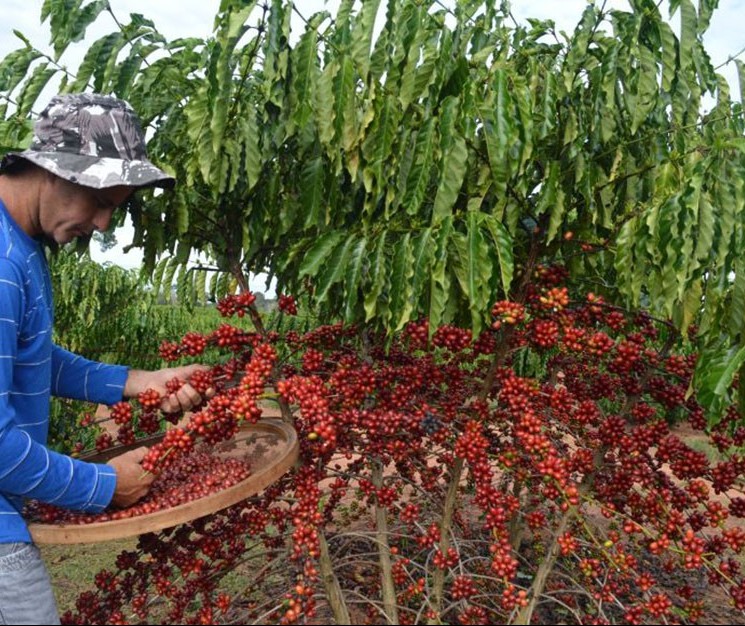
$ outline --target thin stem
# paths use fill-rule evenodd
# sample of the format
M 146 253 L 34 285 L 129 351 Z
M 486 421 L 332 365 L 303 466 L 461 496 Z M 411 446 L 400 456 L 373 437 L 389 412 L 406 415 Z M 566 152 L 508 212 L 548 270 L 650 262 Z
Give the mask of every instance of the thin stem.
M 390 547 L 388 542 L 389 532 L 387 517 L 387 510 L 376 498 L 375 511 L 376 537 L 378 546 L 381 586 L 383 602 L 386 618 L 389 624 L 399 624 L 399 619 L 396 601 L 396 592 L 393 579 Z M 383 462 L 376 459 L 372 472 L 372 481 L 377 489 L 381 489 L 383 485 Z
M 545 587 L 549 575 L 553 569 L 560 552 L 559 540 L 564 533 L 573 514 L 573 509 L 569 508 L 564 514 L 561 519 L 558 527 L 554 533 L 548 553 L 538 569 L 531 587 L 531 596 L 528 605 L 522 608 L 515 619 L 514 624 L 526 625 L 531 623 L 532 616 Z
M 319 546 L 320 550 L 319 563 L 321 578 L 336 624 L 352 624 L 350 614 L 342 592 L 341 587 L 334 571 L 332 561 L 329 552 L 328 544 L 326 540 L 325 533 L 319 529 Z
M 738 52 L 734 54 L 729 56 L 725 61 L 715 67 L 714 69 L 717 70 L 726 65 L 730 63 L 745 52 L 745 46 L 743 46 Z
M 451 477 L 445 501 L 440 528 L 441 534 L 439 548 L 444 558 L 450 547 L 450 533 L 452 525 L 452 520 L 465 461 L 461 458 L 457 458 L 453 466 Z M 437 568 L 434 574 L 432 590 L 432 601 L 435 618 L 427 622 L 431 624 L 439 623 L 442 604 L 445 575 L 445 569 Z

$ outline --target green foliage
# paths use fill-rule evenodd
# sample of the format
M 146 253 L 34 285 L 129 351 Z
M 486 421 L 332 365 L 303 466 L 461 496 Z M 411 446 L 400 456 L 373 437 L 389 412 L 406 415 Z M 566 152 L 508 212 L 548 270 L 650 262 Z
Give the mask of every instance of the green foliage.
M 50 266 L 55 296 L 55 341 L 62 346 L 86 357 L 99 360 L 106 355 L 115 355 L 119 362 L 141 366 L 144 362 L 152 362 L 153 356 L 157 356 L 157 345 L 150 315 L 154 301 L 140 286 L 135 273 L 113 266 L 102 266 L 87 258 L 79 256 L 70 251 L 64 250 L 50 257 Z
M 187 331 L 208 332 L 220 323 L 221 317 L 214 307 L 199 307 L 192 309 L 162 301 L 161 294 L 141 279 L 138 272 L 110 265 L 101 265 L 88 258 L 64 249 L 50 257 L 50 268 L 55 296 L 55 342 L 65 348 L 91 359 L 119 363 L 142 369 L 150 369 L 163 366 L 157 350 L 162 339 L 179 340 Z
M 741 293 L 733 293 L 744 236 L 743 211 L 745 171 L 742 104 L 731 100 L 729 87 L 713 67 L 701 42 L 716 3 L 671 2 L 669 18 L 651 1 L 634 2 L 627 12 L 589 4 L 574 32 L 560 39 L 549 21 L 515 25 L 494 1 L 457 3 L 453 13 L 441 3 L 410 0 L 344 2 L 332 20 L 326 13 L 306 17 L 302 33 L 290 33 L 290 4 L 277 0 L 267 3 L 221 2 L 212 37 L 167 41 L 150 21 L 136 14 L 118 30 L 94 42 L 69 88 L 92 88 L 127 98 L 152 130 L 149 153 L 181 181 L 174 194 L 150 195 L 133 212 L 136 245 L 144 248 L 145 272 L 167 291 L 175 279 L 179 295 L 191 301 L 246 286 L 246 272 L 268 271 L 285 291 L 309 294 L 313 309 L 324 319 L 339 317 L 391 331 L 418 317 L 468 324 L 475 332 L 485 326 L 489 302 L 509 296 L 516 278 L 536 257 L 566 262 L 575 277 L 595 283 L 606 298 L 672 319 L 681 331 L 696 322 L 710 338 L 729 332 L 724 342 L 737 350 L 745 341 L 730 307 L 741 307 Z M 44 58 L 28 43 L 0 63 L 0 89 L 24 105 L 0 122 L 0 145 L 10 146 L 26 139 L 25 114 L 48 76 Z M 48 0 L 41 16 L 49 19 L 56 56 L 81 36 L 106 3 Z M 209 282 L 184 268 L 190 252 L 204 252 L 222 273 Z M 386 11 L 382 31 L 373 38 L 375 14 Z M 702 97 L 708 92 L 717 102 L 710 112 L 702 112 Z M 669 21 L 680 19 L 679 37 Z

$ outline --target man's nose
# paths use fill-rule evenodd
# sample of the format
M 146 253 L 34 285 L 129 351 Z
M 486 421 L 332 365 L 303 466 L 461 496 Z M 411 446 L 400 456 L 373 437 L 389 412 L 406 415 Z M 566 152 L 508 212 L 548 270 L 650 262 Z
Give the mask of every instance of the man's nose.
M 113 210 L 109 209 L 98 210 L 92 221 L 95 230 L 102 232 L 108 230 L 113 214 Z

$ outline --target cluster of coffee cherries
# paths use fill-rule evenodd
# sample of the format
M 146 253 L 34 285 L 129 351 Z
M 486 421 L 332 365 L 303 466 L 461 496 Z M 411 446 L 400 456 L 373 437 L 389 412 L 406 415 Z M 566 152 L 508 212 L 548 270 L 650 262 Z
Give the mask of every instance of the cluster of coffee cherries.
M 239 352 L 247 348 L 254 347 L 263 340 L 258 332 L 249 332 L 229 324 L 222 324 L 214 331 L 206 335 L 194 332 L 186 333 L 180 342 L 163 341 L 159 348 L 159 354 L 166 362 L 173 362 L 185 356 L 193 357 L 202 355 L 209 346 L 221 349 L 227 348 L 234 352 Z
M 203 409 L 191 415 L 185 426 L 167 430 L 161 442 L 150 447 L 142 462 L 143 468 L 148 472 L 159 473 L 178 458 L 191 450 L 197 441 L 201 439 L 213 444 L 230 439 L 238 432 L 241 423 L 254 423 L 261 417 L 260 397 L 263 393 L 277 357 L 275 349 L 269 343 L 256 346 L 244 368 L 244 373 L 237 386 L 216 394 Z M 200 386 L 207 384 L 205 380 L 201 380 Z
M 278 301 L 278 307 L 280 311 L 288 315 L 294 316 L 298 314 L 297 304 L 294 297 L 290 295 L 280 295 Z
M 215 308 L 225 317 L 229 317 L 235 315 L 242 318 L 256 302 L 256 295 L 248 291 L 235 295 L 230 295 L 220 300 Z

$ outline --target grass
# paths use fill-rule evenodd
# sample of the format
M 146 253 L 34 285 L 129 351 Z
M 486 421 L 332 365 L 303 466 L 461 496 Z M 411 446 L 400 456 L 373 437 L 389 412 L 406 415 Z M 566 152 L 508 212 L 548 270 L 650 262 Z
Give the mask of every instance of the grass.
M 86 591 L 95 591 L 95 576 L 102 568 L 116 573 L 115 559 L 123 550 L 136 550 L 137 537 L 93 544 L 57 545 L 40 545 L 39 547 L 48 569 L 60 614 L 68 610 L 75 611 L 75 604 L 79 595 Z M 248 591 L 257 569 L 257 562 L 261 562 L 263 558 L 261 550 L 254 553 L 255 557 L 239 565 L 223 577 L 218 586 L 221 591 L 242 602 L 266 600 L 259 591 Z M 288 583 L 282 576 L 280 581 L 270 577 L 268 586 L 284 590 Z M 157 618 L 157 610 L 150 617 Z
M 124 550 L 132 550 L 136 547 L 137 538 L 92 544 L 58 545 L 43 545 L 39 546 L 51 577 L 60 615 L 66 611 L 75 609 L 75 601 L 81 593 L 95 588 L 95 575 L 102 569 L 115 570 L 115 561 L 118 554 Z

